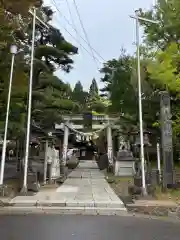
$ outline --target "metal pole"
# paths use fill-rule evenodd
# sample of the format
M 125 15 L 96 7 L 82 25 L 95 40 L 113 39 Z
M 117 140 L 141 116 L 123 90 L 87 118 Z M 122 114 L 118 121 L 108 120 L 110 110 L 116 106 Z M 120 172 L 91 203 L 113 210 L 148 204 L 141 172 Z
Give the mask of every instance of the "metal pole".
M 8 97 L 7 102 L 6 115 L 5 124 L 4 135 L 3 144 L 2 155 L 1 162 L 0 179 L 0 186 L 4 185 L 3 184 L 4 176 L 5 160 L 6 156 L 7 138 L 7 134 L 8 126 L 9 116 L 10 102 L 11 98 L 12 82 L 13 78 L 14 64 L 15 56 L 17 52 L 17 47 L 14 45 L 12 45 L 11 48 L 12 59 L 11 63 L 10 78 L 9 84 Z
M 36 20 L 38 20 L 45 28 L 50 29 L 50 26 L 49 26 L 37 16 L 36 15 Z M 34 13 L 30 10 L 29 9 L 29 13 L 34 17 Z
M 33 72 L 34 54 L 35 37 L 36 19 L 36 10 L 34 7 L 33 16 L 33 21 L 32 38 L 31 55 L 31 66 L 30 70 L 29 87 L 29 92 L 28 107 L 27 124 L 26 142 L 25 155 L 24 175 L 23 184 L 22 192 L 26 193 L 27 191 L 27 179 L 28 165 L 29 151 L 30 133 L 31 118 L 31 114 L 32 96 L 32 90 L 33 76 Z
M 138 87 L 139 105 L 139 115 L 140 133 L 140 142 L 141 162 L 142 180 L 142 193 L 143 195 L 147 195 L 146 185 L 145 176 L 145 170 L 144 166 L 145 162 L 144 155 L 144 146 L 143 131 L 143 127 L 142 110 L 142 100 L 141 83 L 141 75 L 140 58 L 140 43 L 139 30 L 139 26 L 138 13 L 137 11 L 135 12 L 136 16 L 136 36 L 137 54 L 137 63 L 138 81 Z

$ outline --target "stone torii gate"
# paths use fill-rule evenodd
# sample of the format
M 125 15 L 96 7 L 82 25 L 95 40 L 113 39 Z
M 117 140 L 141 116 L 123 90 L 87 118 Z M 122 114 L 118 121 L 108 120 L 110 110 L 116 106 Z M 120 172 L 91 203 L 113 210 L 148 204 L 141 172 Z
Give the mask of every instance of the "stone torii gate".
M 119 129 L 119 125 L 114 124 L 119 120 L 119 118 L 106 115 L 92 115 L 92 132 L 88 133 L 83 131 L 85 130 L 84 125 L 83 123 L 84 119 L 83 113 L 78 115 L 66 115 L 62 117 L 63 119 L 63 123 L 55 125 L 55 129 L 58 130 L 64 130 L 63 148 L 62 161 L 62 165 L 66 166 L 68 145 L 69 133 L 70 130 L 75 132 L 78 138 L 90 140 L 92 137 L 93 139 L 93 134 L 97 134 L 95 135 L 97 136 L 99 132 L 105 129 L 106 129 L 107 141 L 107 152 L 109 164 L 112 165 L 113 163 L 113 152 L 112 133 L 112 129 Z

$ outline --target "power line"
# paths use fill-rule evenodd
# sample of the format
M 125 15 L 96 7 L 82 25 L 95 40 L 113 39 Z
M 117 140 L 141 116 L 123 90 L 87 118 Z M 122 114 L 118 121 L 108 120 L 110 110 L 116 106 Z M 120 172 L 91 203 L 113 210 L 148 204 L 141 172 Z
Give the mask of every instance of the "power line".
M 71 24 L 69 20 L 64 16 L 57 6 L 56 2 L 53 0 L 52 0 L 53 4 L 57 10 L 65 20 L 74 30 L 75 31 L 77 31 L 77 33 L 82 40 L 87 44 L 89 43 L 80 35 L 78 33 L 77 29 L 74 28 L 73 24 Z M 106 61 L 92 46 L 91 48 L 96 54 L 103 62 L 107 62 Z
M 75 32 L 77 29 L 74 28 L 74 27 L 69 21 L 62 13 L 58 8 L 57 5 L 54 0 L 52 0 L 54 3 L 54 5 L 57 10 L 68 24 L 74 29 Z M 91 46 L 92 49 L 96 54 L 99 58 L 102 58 L 100 59 L 104 62 L 106 62 L 106 60 L 92 47 Z M 78 31 L 77 32 L 77 33 L 82 40 L 87 44 L 89 43 L 82 37 L 82 36 L 78 34 Z
M 90 49 L 94 60 L 96 65 L 97 65 L 97 62 L 93 51 L 88 37 L 87 33 L 85 29 L 80 15 L 77 4 L 76 5 L 76 0 L 73 0 L 73 1 L 77 14 L 82 28 L 87 41 L 88 45 Z M 98 69 L 98 66 L 97 67 Z
M 61 25 L 64 30 L 79 44 L 88 54 L 92 57 L 91 53 L 80 43 L 79 42 L 66 28 L 62 26 L 62 25 L 58 19 L 57 17 L 56 20 L 57 21 L 59 25 Z M 101 64 L 103 63 L 98 59 L 95 57 L 96 60 Z
M 68 0 L 66 0 L 66 2 L 70 16 L 72 24 L 71 24 L 76 33 L 77 37 L 79 37 L 77 29 L 75 23 L 73 19 L 73 17 L 70 6 Z M 69 21 L 68 22 L 69 24 Z

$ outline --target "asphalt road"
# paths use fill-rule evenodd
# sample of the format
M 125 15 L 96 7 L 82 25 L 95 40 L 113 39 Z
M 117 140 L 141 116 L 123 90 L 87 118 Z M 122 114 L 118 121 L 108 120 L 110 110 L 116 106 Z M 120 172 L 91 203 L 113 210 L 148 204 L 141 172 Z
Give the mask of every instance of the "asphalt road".
M 0 215 L 0 239 L 5 240 L 68 240 L 170 240 L 180 240 L 180 223 L 176 223 L 159 220 L 122 216 L 123 217 L 115 216 L 82 216 L 72 215 L 74 216 L 66 215 L 62 216 L 58 215 L 38 215 L 16 216 L 4 216 Z

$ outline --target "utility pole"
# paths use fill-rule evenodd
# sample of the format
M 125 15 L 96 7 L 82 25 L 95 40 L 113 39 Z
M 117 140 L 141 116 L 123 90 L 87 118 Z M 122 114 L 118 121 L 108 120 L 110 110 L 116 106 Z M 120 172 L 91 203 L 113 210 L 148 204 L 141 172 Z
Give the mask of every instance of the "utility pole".
M 140 55 L 140 47 L 139 24 L 139 20 L 146 22 L 148 22 L 158 24 L 158 22 L 148 19 L 140 17 L 138 16 L 139 10 L 135 11 L 135 16 L 129 16 L 132 18 L 136 20 L 136 39 L 137 57 L 137 66 L 138 84 L 138 89 L 139 115 L 140 136 L 140 144 L 141 162 L 142 180 L 142 193 L 144 196 L 147 195 L 146 183 L 145 168 L 144 148 L 144 141 L 143 126 L 142 107 L 142 98 L 141 79 L 141 74 Z
M 21 191 L 23 194 L 27 194 L 27 184 L 28 166 L 29 150 L 30 136 L 31 118 L 32 99 L 32 92 L 33 76 L 34 58 L 35 39 L 36 21 L 36 19 L 45 27 L 49 29 L 49 26 L 47 25 L 40 19 L 36 16 L 36 8 L 33 8 L 33 11 L 29 10 L 29 12 L 33 17 L 32 36 L 31 55 L 30 71 L 29 86 L 28 106 L 27 121 L 27 126 L 26 139 L 25 154 L 24 169 L 23 186 Z
M 30 74 L 29 83 L 29 90 L 28 107 L 27 124 L 26 140 L 25 153 L 24 171 L 23 186 L 22 191 L 25 195 L 27 192 L 27 182 L 28 164 L 29 152 L 30 134 L 31 116 L 32 95 L 33 74 L 34 58 L 34 51 L 35 39 L 36 21 L 36 8 L 34 8 L 33 15 L 33 22 L 32 37 L 31 54 Z

